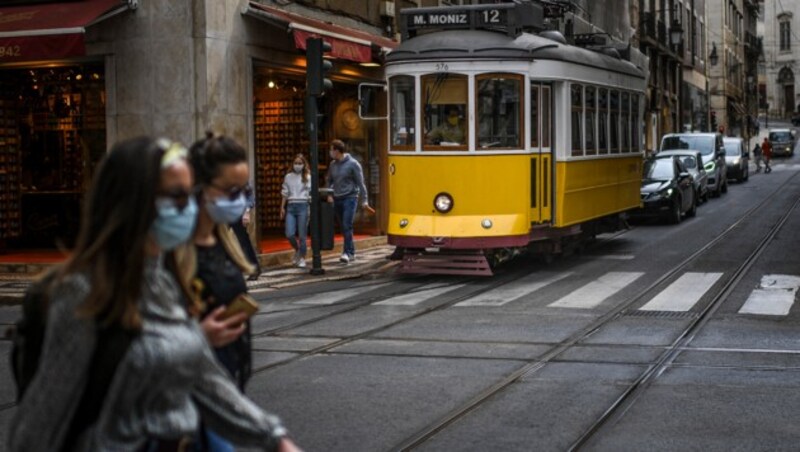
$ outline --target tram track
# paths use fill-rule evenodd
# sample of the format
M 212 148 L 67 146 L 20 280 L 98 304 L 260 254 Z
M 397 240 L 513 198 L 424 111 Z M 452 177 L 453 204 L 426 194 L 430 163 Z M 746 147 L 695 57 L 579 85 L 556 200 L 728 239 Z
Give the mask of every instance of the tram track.
M 646 299 L 650 294 L 674 281 L 680 273 L 726 239 L 730 234 L 749 220 L 761 209 L 773 202 L 773 196 L 764 196 L 760 202 L 749 209 L 736 221 L 710 241 L 667 271 L 658 279 L 620 303 L 615 307 L 535 359 L 529 360 L 520 368 L 474 396 L 466 402 L 389 449 L 391 451 L 410 451 L 423 444 L 440 432 L 462 419 L 521 379 L 533 375 L 577 344 L 586 339 L 605 326 L 627 314 L 630 310 Z M 724 282 L 697 316 L 689 322 L 670 345 L 634 381 L 570 447 L 570 451 L 579 450 L 609 421 L 623 415 L 650 385 L 674 360 L 709 320 L 747 272 L 766 249 L 800 203 L 798 198 L 776 221 L 755 248 Z M 797 173 L 773 190 L 772 195 L 780 192 L 798 177 Z

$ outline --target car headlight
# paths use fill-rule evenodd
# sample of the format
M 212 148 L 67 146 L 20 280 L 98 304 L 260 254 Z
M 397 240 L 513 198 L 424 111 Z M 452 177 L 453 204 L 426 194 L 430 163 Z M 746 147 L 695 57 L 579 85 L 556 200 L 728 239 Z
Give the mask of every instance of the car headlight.
M 788 152 L 792 151 L 791 150 L 791 147 L 788 147 L 787 145 L 786 150 Z
M 715 161 L 710 161 L 704 165 L 705 170 L 708 171 L 712 171 L 714 170 L 716 166 L 714 162 Z
M 452 210 L 454 202 L 452 196 L 447 193 L 440 193 L 435 196 L 434 201 L 434 206 L 437 211 L 441 213 L 446 213 Z
M 739 159 L 741 158 L 736 158 L 733 162 L 734 165 L 737 166 L 739 165 L 741 160 Z

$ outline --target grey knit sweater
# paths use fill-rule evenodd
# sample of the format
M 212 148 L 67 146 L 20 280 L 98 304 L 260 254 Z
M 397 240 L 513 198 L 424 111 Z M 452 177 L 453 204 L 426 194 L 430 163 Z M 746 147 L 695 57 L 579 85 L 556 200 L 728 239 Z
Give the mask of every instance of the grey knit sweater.
M 189 317 L 181 304 L 178 288 L 174 280 L 155 259 L 149 259 L 140 304 L 143 321 L 142 331 L 132 342 L 119 364 L 96 424 L 80 438 L 77 451 L 137 450 L 152 438 L 179 438 L 196 432 L 201 418 L 210 428 L 237 444 L 270 450 L 276 447 L 276 436 L 285 433 L 278 419 L 265 413 L 242 394 L 218 364 L 197 322 Z M 85 385 L 96 340 L 93 320 L 75 317 L 76 307 L 84 300 L 90 289 L 88 278 L 75 275 L 67 278 L 54 292 L 49 312 L 44 346 L 38 371 L 22 400 L 10 427 L 9 444 L 11 451 L 59 451 Z

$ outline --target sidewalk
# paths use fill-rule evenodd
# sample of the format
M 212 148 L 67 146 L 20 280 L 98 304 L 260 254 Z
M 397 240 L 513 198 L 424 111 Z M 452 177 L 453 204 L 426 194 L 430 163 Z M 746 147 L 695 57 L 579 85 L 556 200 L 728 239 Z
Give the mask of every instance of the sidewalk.
M 368 274 L 388 271 L 398 263 L 394 261 L 390 261 L 385 258 L 393 251 L 394 247 L 388 245 L 385 236 L 377 236 L 355 239 L 357 253 L 356 260 L 349 264 L 341 264 L 338 259 L 342 252 L 342 242 L 339 236 L 335 242 L 333 251 L 322 251 L 322 267 L 324 275 L 309 275 L 312 263 L 310 246 L 307 261 L 308 268 L 303 269 L 292 266 L 291 262 L 294 252 L 290 249 L 259 254 L 262 269 L 262 273 L 257 281 L 247 281 L 248 288 L 255 294 L 316 282 L 357 278 Z M 39 262 L 0 263 L 0 305 L 16 305 L 20 303 L 26 289 L 41 273 L 59 261 L 49 258 Z

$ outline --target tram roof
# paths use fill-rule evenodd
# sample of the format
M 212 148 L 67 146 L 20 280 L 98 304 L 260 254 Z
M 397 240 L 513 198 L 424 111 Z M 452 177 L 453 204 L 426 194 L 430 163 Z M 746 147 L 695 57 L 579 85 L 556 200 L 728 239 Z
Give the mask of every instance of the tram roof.
M 427 60 L 473 60 L 477 59 L 494 60 L 551 60 L 568 62 L 643 78 L 643 71 L 629 61 L 623 60 L 577 46 L 563 44 L 541 36 L 529 33 L 523 33 L 516 37 L 496 32 L 481 30 L 447 30 L 422 34 L 405 41 L 397 48 L 389 53 L 386 58 L 387 63 Z

